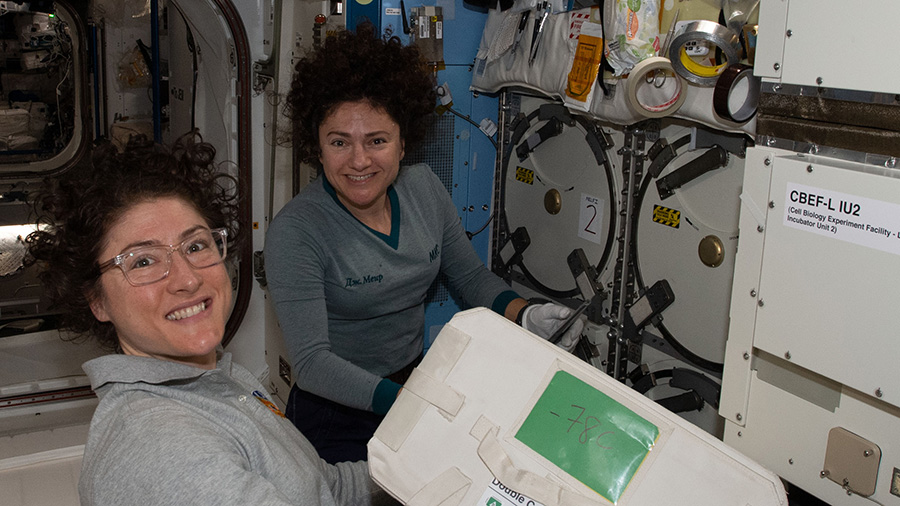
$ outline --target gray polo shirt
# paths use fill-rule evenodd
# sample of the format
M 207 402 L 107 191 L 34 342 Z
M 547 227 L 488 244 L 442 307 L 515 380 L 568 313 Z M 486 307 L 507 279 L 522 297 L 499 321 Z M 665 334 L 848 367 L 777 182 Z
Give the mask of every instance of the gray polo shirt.
M 223 353 L 213 371 L 151 358 L 109 354 L 82 365 L 101 400 L 92 420 L 79 485 L 82 505 L 117 505 L 136 504 L 159 505 L 367 505 L 377 486 L 370 480 L 365 461 L 330 465 L 319 458 L 311 445 L 269 400 L 269 394 L 250 372 L 231 361 L 231 354 Z

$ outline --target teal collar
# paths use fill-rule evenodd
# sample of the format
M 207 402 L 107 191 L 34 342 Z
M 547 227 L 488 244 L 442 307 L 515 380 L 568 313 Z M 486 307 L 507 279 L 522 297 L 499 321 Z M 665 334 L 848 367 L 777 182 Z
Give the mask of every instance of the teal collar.
M 356 220 L 363 226 L 393 249 L 397 250 L 399 243 L 400 213 L 399 200 L 396 191 L 392 185 L 388 186 L 387 193 L 391 208 L 391 232 L 388 236 L 369 227 L 356 218 L 340 201 L 334 188 L 323 172 L 322 176 L 324 189 L 341 209 Z

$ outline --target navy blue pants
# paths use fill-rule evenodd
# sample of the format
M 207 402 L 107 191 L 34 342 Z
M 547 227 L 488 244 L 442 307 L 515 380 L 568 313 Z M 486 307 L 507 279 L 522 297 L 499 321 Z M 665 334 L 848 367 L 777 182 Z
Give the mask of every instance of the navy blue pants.
M 286 416 L 314 446 L 320 456 L 329 463 L 348 461 L 367 460 L 367 444 L 384 417 L 371 412 L 348 407 L 299 389 L 296 384 L 292 388 L 286 408 Z
M 302 390 L 295 383 L 290 393 L 285 415 L 314 446 L 321 458 L 331 464 L 347 461 L 367 460 L 367 445 L 384 416 L 367 411 L 351 408 Z M 421 355 L 412 362 L 397 372 L 388 375 L 388 379 L 402 385 L 406 383 L 412 372 L 422 359 Z

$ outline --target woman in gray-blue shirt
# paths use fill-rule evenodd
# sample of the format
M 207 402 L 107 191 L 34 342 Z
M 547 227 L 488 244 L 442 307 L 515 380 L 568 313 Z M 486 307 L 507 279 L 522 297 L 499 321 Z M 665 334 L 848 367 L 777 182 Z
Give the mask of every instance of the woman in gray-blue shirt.
M 423 352 L 424 304 L 427 291 L 440 272 L 446 274 L 450 287 L 470 306 L 486 306 L 547 339 L 571 311 L 554 303 L 529 304 L 484 266 L 468 241 L 447 191 L 426 165 L 400 167 L 405 153 L 422 139 L 436 103 L 432 69 L 422 61 L 416 46 L 402 46 L 397 38 L 382 40 L 367 25 L 327 38 L 322 46 L 298 61 L 287 105 L 293 122 L 293 141 L 302 161 L 319 168 L 320 176 L 283 208 L 267 230 L 265 252 L 267 282 L 292 363 L 294 380 L 286 415 L 302 430 L 327 462 L 366 459 L 366 444 Z M 578 321 L 559 342 L 569 349 L 576 343 L 582 327 Z

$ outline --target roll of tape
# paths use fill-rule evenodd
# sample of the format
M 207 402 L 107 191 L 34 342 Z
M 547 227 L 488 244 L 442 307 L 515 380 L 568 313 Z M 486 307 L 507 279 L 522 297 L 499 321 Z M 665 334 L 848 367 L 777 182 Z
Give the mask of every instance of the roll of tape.
M 729 66 L 739 63 L 740 59 L 740 40 L 738 34 L 727 27 L 708 20 L 701 20 L 688 23 L 680 34 L 676 36 L 669 48 L 669 58 L 676 73 L 688 81 L 701 86 L 710 87 L 714 86 L 720 73 Z M 709 42 L 720 49 L 726 60 L 724 64 L 713 66 L 700 65 L 688 56 L 684 48 L 685 44 L 699 41 Z
M 643 60 L 633 67 L 626 81 L 625 93 L 628 104 L 640 115 L 650 118 L 663 117 L 672 114 L 680 108 L 686 98 L 687 86 L 685 81 L 674 72 L 671 62 L 667 58 L 655 56 Z M 661 90 L 668 83 L 672 93 L 666 93 L 660 103 L 650 104 L 642 102 L 638 96 L 640 85 L 653 86 Z M 656 86 L 659 82 L 663 86 Z
M 724 119 L 739 123 L 743 123 L 749 120 L 756 114 L 760 89 L 760 79 L 753 75 L 753 67 L 745 64 L 736 64 L 725 69 L 719 77 L 714 88 L 713 103 L 715 113 Z M 736 103 L 741 105 L 735 107 Z

